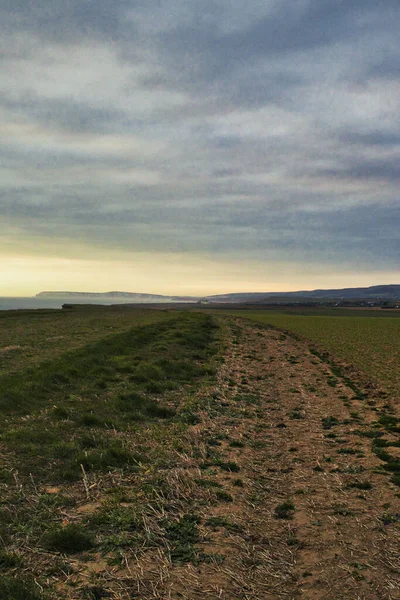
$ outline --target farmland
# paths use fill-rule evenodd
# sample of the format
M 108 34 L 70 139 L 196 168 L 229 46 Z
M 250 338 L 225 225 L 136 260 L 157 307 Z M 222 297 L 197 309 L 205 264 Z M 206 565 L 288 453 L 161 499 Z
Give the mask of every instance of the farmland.
M 239 311 L 232 313 L 260 323 L 269 324 L 284 330 L 288 330 L 305 339 L 309 340 L 323 351 L 328 351 L 333 358 L 353 365 L 373 380 L 395 394 L 400 398 L 400 320 L 399 316 L 389 316 L 388 312 L 378 313 L 383 316 L 375 316 L 377 311 L 341 311 L 337 317 L 337 311 L 327 310 L 322 316 L 320 311 L 297 312 L 258 311 Z
M 398 545 L 400 522 L 398 504 L 400 484 L 399 419 L 388 394 L 342 375 L 319 350 L 313 350 L 303 337 L 322 348 L 339 331 L 334 353 L 349 362 L 358 327 L 367 327 L 375 347 L 385 348 L 382 330 L 389 341 L 391 318 L 381 319 L 383 330 L 368 317 L 339 317 L 247 312 L 239 316 L 203 311 L 81 308 L 77 310 L 0 313 L 0 416 L 0 596 L 2 600 L 98 600 L 104 599 L 209 600 L 302 598 L 397 600 L 400 587 Z M 343 330 L 348 354 L 342 354 Z M 300 338 L 283 332 L 291 328 Z

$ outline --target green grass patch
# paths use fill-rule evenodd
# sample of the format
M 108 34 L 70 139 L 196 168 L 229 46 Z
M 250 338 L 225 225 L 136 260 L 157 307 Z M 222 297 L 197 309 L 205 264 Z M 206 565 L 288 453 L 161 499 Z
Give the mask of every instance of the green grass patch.
M 43 546 L 48 550 L 68 554 L 74 554 L 93 549 L 95 543 L 93 537 L 89 531 L 82 526 L 77 524 L 70 524 L 63 527 L 57 527 L 47 532 L 42 541 Z
M 196 515 L 190 514 L 186 514 L 176 520 L 170 520 L 164 523 L 166 537 L 171 547 L 171 560 L 176 563 L 183 563 L 192 562 L 196 563 L 198 560 L 198 553 L 194 545 L 200 541 L 198 525 L 201 519 Z
M 32 581 L 18 577 L 4 576 L 0 575 L 0 596 L 1 600 L 45 600 L 45 596 L 39 591 L 38 587 Z
M 295 506 L 292 501 L 285 501 L 285 502 L 276 506 L 274 510 L 274 517 L 277 519 L 292 519 L 295 510 Z

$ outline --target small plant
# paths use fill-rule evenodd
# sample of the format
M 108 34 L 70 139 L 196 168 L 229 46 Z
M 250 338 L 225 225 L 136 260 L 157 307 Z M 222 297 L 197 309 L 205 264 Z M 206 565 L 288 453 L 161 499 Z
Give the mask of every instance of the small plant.
M 301 545 L 301 543 L 294 533 L 291 533 L 287 539 L 287 545 L 292 546 L 297 546 Z
M 236 479 L 232 480 L 232 483 L 234 486 L 243 488 L 244 487 L 244 483 L 242 479 L 238 478 L 234 478 Z
M 338 425 L 339 423 L 338 419 L 337 418 L 332 416 L 329 416 L 322 419 L 322 425 L 324 429 L 330 429 L 333 427 Z
M 395 484 L 395 485 L 400 487 L 400 473 L 398 474 L 394 474 L 391 479 L 391 482 Z
M 234 500 L 233 499 L 232 495 L 224 490 L 220 489 L 215 490 L 215 494 L 218 500 L 226 502 L 231 502 Z
M 371 483 L 367 481 L 359 481 L 349 484 L 350 489 L 351 488 L 354 488 L 362 490 L 369 490 L 373 487 Z
M 395 417 L 397 416 L 390 415 L 386 413 L 386 414 L 381 415 L 379 419 L 379 423 L 389 430 L 396 427 L 399 422 L 399 418 Z
M 0 550 L 0 571 L 19 566 L 20 565 L 21 561 L 20 557 L 13 553 L 7 552 L 4 550 Z
M 104 587 L 96 585 L 95 586 L 91 586 L 87 587 L 82 590 L 84 596 L 83 597 L 88 600 L 101 600 L 105 598 L 109 598 L 109 594 Z
M 216 480 L 210 479 L 211 478 L 202 477 L 204 478 L 199 478 L 195 479 L 195 483 L 196 482 L 198 486 L 205 488 L 219 488 L 223 486 Z
M 239 466 L 236 462 L 232 461 L 221 461 L 219 460 L 215 462 L 215 465 L 219 467 L 221 469 L 228 472 L 237 472 L 241 471 Z
M 291 519 L 293 518 L 293 514 L 295 510 L 295 507 L 292 501 L 287 501 L 283 503 L 276 506 L 274 512 L 274 517 L 278 519 Z
M 44 600 L 43 595 L 37 590 L 35 585 L 30 581 L 19 578 L 7 577 L 0 577 L 0 596 L 1 600 Z
M 241 448 L 245 446 L 244 442 L 240 440 L 232 440 L 229 445 L 230 447 L 235 448 Z
M 167 539 L 171 545 L 171 561 L 179 563 L 192 562 L 197 563 L 197 553 L 194 544 L 200 541 L 198 526 L 200 520 L 198 516 L 190 514 L 186 514 L 177 520 L 170 520 L 164 524 Z
M 380 518 L 380 519 L 384 525 L 389 525 L 395 523 L 400 522 L 400 514 L 383 513 Z
M 94 546 L 94 542 L 93 538 L 81 525 L 75 524 L 70 524 L 64 527 L 58 527 L 51 530 L 46 534 L 43 540 L 43 543 L 46 549 L 61 552 L 67 554 L 73 554 L 92 549 Z
M 68 419 L 70 415 L 69 414 L 69 413 L 64 407 L 60 406 L 55 406 L 52 412 L 55 418 L 62 420 Z

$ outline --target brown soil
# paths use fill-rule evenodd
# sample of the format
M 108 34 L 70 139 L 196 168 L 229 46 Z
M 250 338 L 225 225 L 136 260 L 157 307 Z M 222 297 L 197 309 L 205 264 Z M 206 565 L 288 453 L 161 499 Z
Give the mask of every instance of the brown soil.
M 208 555 L 225 557 L 220 565 L 218 560 L 180 566 L 164 563 L 162 557 L 151 562 L 153 577 L 148 564 L 138 580 L 148 579 L 138 597 L 204 599 L 259 599 L 392 600 L 400 598 L 400 565 L 399 490 L 381 469 L 382 462 L 372 453 L 371 439 L 358 435 L 376 420 L 377 399 L 373 408 L 364 401 L 354 400 L 354 391 L 339 380 L 333 385 L 330 367 L 311 354 L 304 343 L 271 329 L 259 328 L 239 321 L 220 373 L 217 392 L 222 393 L 222 412 L 211 418 L 204 412 L 201 424 L 195 428 L 203 441 L 224 434 L 226 438 L 219 449 L 225 461 L 235 461 L 240 467 L 240 473 L 228 473 L 217 469 L 212 476 L 233 496 L 233 501 L 205 507 L 202 515 L 204 524 L 211 517 L 227 517 L 240 526 L 239 531 L 229 531 L 226 527 L 202 528 L 203 542 L 197 546 Z M 295 509 L 288 514 L 289 518 L 276 518 L 275 507 L 289 500 L 293 502 Z M 340 423 L 329 430 L 323 428 L 322 421 L 327 417 L 335 417 Z M 384 514 L 396 515 L 397 522 L 385 523 Z M 372 485 L 371 490 L 352 487 L 366 482 Z M 233 440 L 243 441 L 244 447 L 230 447 Z M 243 481 L 243 488 L 234 484 L 238 477 Z M 336 437 L 325 437 L 333 431 Z

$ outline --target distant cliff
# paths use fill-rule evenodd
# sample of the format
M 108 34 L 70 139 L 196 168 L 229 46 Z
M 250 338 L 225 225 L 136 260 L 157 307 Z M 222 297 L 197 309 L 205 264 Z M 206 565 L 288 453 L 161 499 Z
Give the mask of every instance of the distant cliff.
M 87 302 L 91 300 L 110 302 L 123 301 L 127 303 L 147 303 L 192 302 L 196 302 L 200 299 L 197 297 L 171 296 L 165 296 L 157 294 L 139 293 L 124 292 L 120 291 L 98 292 L 61 291 L 44 291 L 37 294 L 35 298 L 50 299 L 77 300 L 84 300 Z

